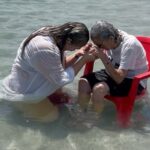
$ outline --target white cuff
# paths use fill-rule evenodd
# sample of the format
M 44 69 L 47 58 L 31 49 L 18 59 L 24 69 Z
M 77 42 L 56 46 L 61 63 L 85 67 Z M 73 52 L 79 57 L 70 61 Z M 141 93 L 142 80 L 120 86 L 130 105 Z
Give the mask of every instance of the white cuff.
M 72 67 L 68 67 L 65 71 L 67 73 L 68 77 L 70 80 L 71 83 L 74 79 L 75 75 L 74 69 Z

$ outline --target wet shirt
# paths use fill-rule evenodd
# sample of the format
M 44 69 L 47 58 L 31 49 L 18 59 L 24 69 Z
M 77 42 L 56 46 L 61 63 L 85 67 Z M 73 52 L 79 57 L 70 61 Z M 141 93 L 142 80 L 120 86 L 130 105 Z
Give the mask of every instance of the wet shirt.
M 60 51 L 54 42 L 53 39 L 47 36 L 37 36 L 31 40 L 25 48 L 23 55 L 23 57 L 21 57 L 22 47 L 23 41 L 20 46 L 10 74 L 3 80 L 2 85 L 2 92 L 1 97 L 8 100 L 15 101 L 37 102 L 41 100 L 51 94 L 56 90 L 61 87 L 73 81 L 75 74 L 74 76 L 74 71 L 72 67 L 69 67 L 66 69 L 63 68 L 60 57 Z

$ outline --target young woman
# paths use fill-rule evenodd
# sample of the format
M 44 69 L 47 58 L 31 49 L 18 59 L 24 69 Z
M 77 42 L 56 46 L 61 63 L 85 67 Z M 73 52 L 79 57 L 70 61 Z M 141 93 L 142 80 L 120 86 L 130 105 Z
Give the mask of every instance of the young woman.
M 11 72 L 3 81 L 2 87 L 2 91 L 0 95 L 2 99 L 4 99 L 15 102 L 20 109 L 25 113 L 25 116 L 33 118 L 42 120 L 49 121 L 53 120 L 57 118 L 58 114 L 57 106 L 52 103 L 49 99 L 48 96 L 52 94 L 65 85 L 73 81 L 75 76 L 87 61 L 95 60 L 94 53 L 90 51 L 91 44 L 87 44 L 89 37 L 89 32 L 87 28 L 83 23 L 75 22 L 69 22 L 62 25 L 56 26 L 45 26 L 34 32 L 22 42 L 18 50 L 18 52 L 13 65 L 12 66 Z M 78 49 L 72 56 L 65 57 L 64 53 L 66 50 L 73 51 L 76 49 Z
M 131 85 L 132 79 L 135 75 L 142 73 L 148 70 L 148 63 L 146 57 L 145 50 L 141 44 L 134 36 L 130 35 L 123 31 L 117 29 L 111 24 L 105 21 L 98 21 L 91 29 L 90 35 L 92 40 L 95 45 L 95 49 L 99 52 L 98 56 L 103 64 L 105 68 L 101 70 L 87 75 L 82 77 L 79 82 L 79 93 L 78 100 L 82 108 L 86 108 L 90 99 L 92 100 L 95 111 L 101 113 L 103 106 L 104 95 L 110 94 L 116 96 L 124 96 L 128 94 Z M 144 80 L 140 82 L 138 92 L 141 92 L 142 89 L 146 87 L 146 81 Z

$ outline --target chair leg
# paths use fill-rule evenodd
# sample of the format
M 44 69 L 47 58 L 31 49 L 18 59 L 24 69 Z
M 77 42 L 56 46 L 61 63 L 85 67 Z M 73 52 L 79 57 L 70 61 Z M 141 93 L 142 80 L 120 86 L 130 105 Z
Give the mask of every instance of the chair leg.
M 130 126 L 131 122 L 131 120 L 130 120 L 133 108 L 133 105 L 130 104 L 126 105 L 123 103 L 119 105 L 116 105 L 117 115 L 116 116 L 117 122 L 119 126 L 125 128 Z

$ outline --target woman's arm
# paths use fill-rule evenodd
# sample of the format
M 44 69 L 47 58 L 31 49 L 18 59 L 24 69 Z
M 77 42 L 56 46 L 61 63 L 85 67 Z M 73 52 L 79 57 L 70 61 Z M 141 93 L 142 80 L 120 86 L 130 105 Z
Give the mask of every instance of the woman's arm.
M 81 56 L 82 56 L 78 51 L 73 54 L 69 56 L 66 56 L 65 61 L 65 68 L 66 68 L 73 65 L 80 57 Z
M 97 49 L 99 53 L 98 54 L 99 59 L 100 58 L 105 67 L 105 68 L 113 79 L 117 82 L 116 83 L 120 84 L 124 79 L 127 75 L 128 71 L 129 70 L 122 69 L 118 69 L 114 68 L 114 67 L 111 63 L 111 62 L 108 58 L 105 52 L 104 51 L 104 50 L 97 48 Z
M 90 61 L 95 61 L 93 60 L 97 59 L 97 54 L 95 50 L 96 49 L 91 48 L 91 46 L 86 46 L 82 47 L 84 52 L 85 50 L 86 52 L 77 62 L 72 65 L 72 67 L 74 70 L 75 75 L 77 75 L 77 74 L 85 64 L 86 63 Z
M 79 58 L 80 58 L 87 53 L 90 49 L 92 45 L 93 44 L 89 43 L 87 44 L 81 48 L 77 50 L 74 54 L 71 55 L 66 57 L 65 60 L 65 68 L 66 68 L 73 65 L 75 62 L 76 64 L 76 60 L 77 62 Z
M 124 79 L 127 75 L 128 71 L 129 70 L 119 69 L 115 69 L 114 67 L 108 59 L 109 58 L 103 58 L 101 59 L 106 69 L 109 73 L 112 78 L 116 81 L 116 83 L 120 84 Z

